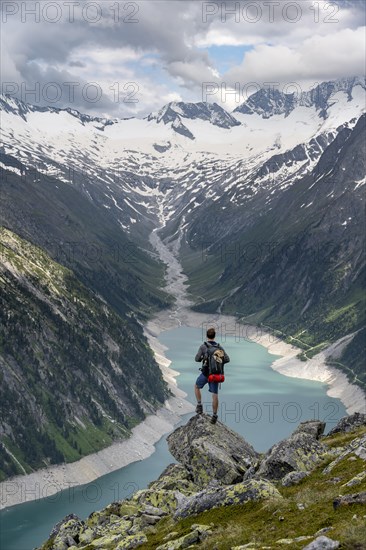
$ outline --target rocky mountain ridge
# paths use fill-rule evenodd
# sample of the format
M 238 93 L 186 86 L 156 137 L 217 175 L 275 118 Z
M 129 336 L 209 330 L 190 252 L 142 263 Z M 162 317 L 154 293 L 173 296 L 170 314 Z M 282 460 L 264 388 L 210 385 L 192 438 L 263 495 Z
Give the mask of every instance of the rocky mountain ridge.
M 208 121 L 212 124 L 219 127 L 228 129 L 242 124 L 231 115 L 223 108 L 216 103 L 200 102 L 196 103 L 176 102 L 171 102 L 163 107 L 159 112 L 155 114 L 151 113 L 147 118 L 148 122 L 155 120 L 158 124 L 162 121 L 165 125 L 171 122 L 173 123 L 172 127 L 177 131 L 175 124 L 182 121 L 182 118 L 193 120 L 199 119 L 204 121 Z
M 293 85 L 297 92 L 287 93 L 282 92 L 275 88 L 268 87 L 260 90 L 252 95 L 241 105 L 235 108 L 233 113 L 254 114 L 258 114 L 264 118 L 270 118 L 271 116 L 284 114 L 287 117 L 295 108 L 299 106 L 308 108 L 314 106 L 320 117 L 325 119 L 328 115 L 328 110 L 332 103 L 331 96 L 341 91 L 346 93 L 350 102 L 352 98 L 352 91 L 354 86 L 360 86 L 366 90 L 366 81 L 365 77 L 355 77 L 333 81 L 325 82 L 313 86 L 311 90 L 307 91 L 302 91 L 294 82 Z
M 179 463 L 168 466 L 158 479 L 126 500 L 112 503 L 100 512 L 94 512 L 85 521 L 71 514 L 56 525 L 42 550 L 90 549 L 97 548 L 122 550 L 135 548 L 161 550 L 177 550 L 185 548 L 195 548 L 225 550 L 280 548 L 286 545 L 294 549 L 343 548 L 362 549 L 365 531 L 363 519 L 366 508 L 366 478 L 364 469 L 366 457 L 366 415 L 357 413 L 341 420 L 327 436 L 322 436 L 325 424 L 318 421 L 302 422 L 291 436 L 275 445 L 265 455 L 260 455 L 240 436 L 219 422 L 213 428 L 205 414 L 192 417 L 187 424 L 174 431 L 168 438 L 169 449 Z M 347 528 L 347 521 L 352 517 L 353 528 Z
M 352 98 L 352 91 L 355 86 L 360 86 L 366 90 L 366 80 L 364 76 L 357 76 L 350 78 L 346 78 L 314 84 L 309 91 L 304 91 L 295 82 L 292 86 L 296 91 L 290 93 L 277 89 L 275 85 L 264 87 L 253 93 L 231 112 L 215 102 L 211 103 L 206 101 L 196 102 L 173 101 L 165 105 L 155 113 L 151 113 L 145 118 L 149 121 L 163 122 L 165 125 L 180 118 L 206 120 L 219 127 L 228 129 L 241 124 L 240 120 L 235 118 L 235 113 L 252 114 L 256 113 L 265 118 L 281 114 L 289 115 L 297 106 L 310 107 L 314 106 L 320 117 L 326 118 L 332 95 L 341 92 L 345 92 L 350 102 Z M 106 126 L 118 123 L 121 120 L 129 120 L 133 118 L 111 119 L 86 115 L 75 109 L 69 108 L 48 107 L 29 104 L 25 101 L 8 94 L 0 94 L 0 109 L 20 116 L 26 121 L 27 113 L 38 112 L 42 113 L 46 112 L 57 113 L 64 111 L 79 119 L 83 123 L 99 123 L 98 129 L 102 130 Z

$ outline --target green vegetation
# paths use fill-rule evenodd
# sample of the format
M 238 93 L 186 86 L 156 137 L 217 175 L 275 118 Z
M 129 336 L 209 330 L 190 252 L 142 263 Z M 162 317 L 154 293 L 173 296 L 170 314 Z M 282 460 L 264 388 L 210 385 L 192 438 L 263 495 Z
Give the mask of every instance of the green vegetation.
M 366 433 L 366 426 L 356 428 L 351 432 L 340 432 L 330 436 L 321 437 L 321 442 L 329 449 L 314 469 L 294 485 L 284 486 L 280 481 L 274 482 L 276 490 L 272 487 L 271 497 L 263 491 L 261 500 L 250 500 L 243 504 L 229 504 L 236 499 L 231 498 L 226 505 L 218 505 L 203 512 L 180 519 L 174 519 L 177 502 L 173 490 L 180 490 L 189 497 L 190 492 L 178 472 L 171 478 L 171 472 L 165 474 L 172 491 L 163 491 L 159 483 L 164 482 L 164 476 L 149 485 L 149 489 L 138 491 L 129 499 L 112 503 L 102 510 L 93 512 L 84 522 L 70 516 L 61 523 L 60 532 L 45 542 L 40 549 L 45 550 L 60 547 L 71 533 L 77 547 L 86 550 L 101 548 L 108 550 L 126 547 L 134 536 L 139 542 L 138 547 L 142 550 L 154 550 L 169 541 L 173 544 L 183 537 L 189 538 L 189 548 L 198 548 L 204 550 L 229 550 L 234 547 L 251 543 L 258 549 L 265 548 L 280 549 L 286 547 L 299 550 L 316 538 L 320 531 L 333 540 L 339 541 L 341 550 L 363 550 L 366 537 L 365 505 L 356 503 L 334 507 L 333 502 L 340 497 L 366 491 L 366 478 L 364 474 L 364 460 L 351 451 L 360 447 L 362 438 Z M 169 513 L 160 519 L 146 506 L 151 504 Z M 192 494 L 204 500 L 207 494 L 197 493 L 197 485 Z M 192 536 L 195 530 L 206 535 L 199 538 Z M 233 496 L 234 490 L 232 485 L 228 493 Z
M 347 347 L 337 364 L 352 381 L 366 388 L 366 375 L 364 367 L 366 314 L 365 274 L 365 228 L 362 192 L 354 189 L 353 184 L 365 170 L 364 116 L 352 131 L 344 129 L 324 152 L 313 172 L 299 179 L 280 192 L 275 176 L 270 188 L 259 189 L 252 197 L 249 193 L 241 204 L 232 204 L 225 195 L 214 203 L 206 200 L 199 216 L 186 220 L 186 233 L 181 252 L 182 265 L 190 283 L 189 289 L 197 311 L 212 313 L 221 305 L 221 313 L 235 315 L 250 324 L 267 326 L 285 340 L 293 343 L 303 350 L 302 359 L 310 358 L 326 346 L 345 336 L 360 331 Z M 257 185 L 253 175 L 253 186 Z
M 75 276 L 85 287 L 101 296 L 111 308 L 123 317 L 132 313 L 145 320 L 155 311 L 168 306 L 173 299 L 161 290 L 165 269 L 164 264 L 152 258 L 146 251 L 147 241 L 146 236 L 140 236 L 141 248 L 129 239 L 117 220 L 105 209 L 98 206 L 98 200 L 92 201 L 85 190 L 88 186 L 65 183 L 52 177 L 47 177 L 47 194 L 43 184 L 45 176 L 34 171 L 22 178 L 11 172 L 5 171 L 7 185 L 2 186 L 0 206 L 2 225 L 24 239 L 26 243 L 36 245 L 58 264 L 70 269 Z M 147 223 L 146 232 L 150 231 Z
M 167 390 L 152 354 L 144 340 L 141 327 L 133 316 L 119 314 L 97 295 L 85 287 L 70 269 L 53 261 L 45 251 L 31 244 L 3 227 L 0 231 L 0 290 L 0 346 L 1 358 L 0 413 L 4 428 L 0 429 L 0 479 L 64 461 L 73 461 L 107 446 L 116 440 L 126 437 L 133 426 L 163 402 L 167 395 Z
M 338 365 L 350 379 L 366 389 L 366 375 L 362 364 L 365 349 L 366 297 L 364 290 L 364 269 L 359 270 L 354 278 L 350 276 L 348 243 L 341 243 L 345 250 L 328 240 L 315 246 L 312 242 L 315 220 L 303 220 L 300 227 L 298 221 L 294 235 L 294 221 L 281 224 L 270 213 L 261 218 L 259 222 L 241 233 L 222 240 L 209 249 L 199 248 L 190 249 L 187 243 L 182 249 L 182 262 L 190 283 L 189 291 L 196 304 L 194 309 L 201 312 L 215 313 L 222 302 L 221 313 L 237 316 L 242 322 L 262 326 L 303 350 L 302 359 L 310 358 L 333 342 L 349 334 L 360 331 L 360 336 L 349 344 Z M 252 261 L 248 261 L 248 250 L 254 249 L 256 254 Z M 191 232 L 198 230 L 194 224 Z M 269 244 L 273 246 L 269 252 Z
M 193 524 L 211 525 L 213 534 L 196 547 L 208 550 L 215 548 L 219 550 L 227 550 L 233 546 L 253 542 L 274 548 L 283 548 L 284 544 L 276 544 L 275 541 L 282 539 L 292 539 L 302 536 L 313 536 L 318 530 L 328 527 L 333 527 L 326 535 L 333 539 L 341 541 L 341 548 L 348 550 L 363 549 L 366 538 L 366 527 L 364 519 L 365 507 L 358 505 L 347 506 L 334 510 L 332 503 L 340 494 L 345 495 L 366 490 L 366 479 L 356 487 L 349 487 L 342 485 L 364 470 L 364 461 L 357 457 L 350 462 L 348 455 L 336 465 L 329 474 L 324 474 L 323 470 L 333 459 L 328 457 L 316 470 L 297 485 L 289 487 L 278 487 L 283 499 L 263 502 L 252 502 L 240 505 L 216 508 L 186 519 L 176 522 L 169 518 L 164 518 L 155 528 L 156 532 L 148 535 L 148 542 L 138 548 L 142 550 L 153 550 L 165 542 L 164 538 L 174 531 L 174 539 L 189 533 Z M 365 433 L 365 427 L 351 433 L 339 433 L 321 440 L 331 447 L 344 446 L 356 437 Z M 291 542 L 290 548 L 299 550 L 305 546 L 306 542 Z M 305 509 L 299 510 L 301 503 Z

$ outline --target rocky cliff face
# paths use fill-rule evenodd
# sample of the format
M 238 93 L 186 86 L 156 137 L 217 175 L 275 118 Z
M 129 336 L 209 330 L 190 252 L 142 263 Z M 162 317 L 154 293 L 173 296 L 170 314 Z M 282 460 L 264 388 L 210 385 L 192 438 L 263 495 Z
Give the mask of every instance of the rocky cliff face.
M 275 445 L 264 455 L 260 455 L 240 436 L 219 422 L 213 427 L 206 415 L 192 417 L 186 425 L 174 431 L 168 438 L 169 449 L 180 463 L 171 465 L 148 488 L 137 492 L 128 500 L 112 503 L 100 512 L 94 512 L 85 521 L 72 514 L 55 526 L 48 541 L 42 546 L 42 550 L 91 549 L 130 549 L 138 547 L 142 549 L 175 550 L 186 548 L 196 548 L 223 550 L 281 548 L 285 545 L 291 549 L 344 548 L 364 548 L 366 489 L 365 461 L 366 457 L 366 415 L 358 413 L 340 421 L 330 436 L 323 436 L 325 424 L 318 421 L 302 422 L 291 436 Z
M 127 437 L 133 425 L 162 405 L 168 393 L 152 353 L 144 342 L 141 327 L 132 315 L 118 313 L 102 296 L 86 286 L 74 271 L 55 261 L 43 250 L 0 226 L 0 479 L 16 474 L 28 473 L 47 465 L 65 461 L 71 462 L 111 444 L 113 440 Z
M 364 210 L 365 139 L 366 117 L 362 116 L 353 129 L 343 128 L 321 156 L 313 171 L 290 187 L 278 192 L 263 190 L 261 200 L 247 198 L 245 216 L 237 217 L 230 208 L 220 225 L 213 223 L 220 201 L 205 209 L 200 217 L 187 224 L 187 242 L 196 249 L 202 261 L 194 263 L 183 257 L 184 269 L 192 282 L 191 291 L 198 296 L 205 296 L 205 302 L 197 306 L 197 310 L 241 315 L 248 323 L 258 323 L 279 330 L 279 335 L 296 338 L 296 344 L 304 349 L 303 358 L 311 357 L 325 347 L 345 335 L 360 331 L 359 338 L 350 344 L 347 353 L 340 361 L 351 380 L 365 387 L 366 380 L 361 351 L 364 344 L 365 308 L 363 287 L 365 278 L 365 233 Z M 271 168 L 276 182 L 279 159 Z M 206 243 L 201 242 L 204 232 L 210 236 Z M 199 275 L 205 267 L 205 278 Z
M 147 118 L 148 121 L 154 120 L 158 123 L 162 121 L 165 124 L 184 118 L 192 120 L 198 119 L 208 121 L 217 126 L 223 128 L 229 128 L 240 125 L 240 122 L 236 120 L 234 116 L 231 115 L 216 103 L 211 104 L 206 102 L 193 103 L 177 102 L 171 102 L 163 107 L 157 114 L 150 114 Z

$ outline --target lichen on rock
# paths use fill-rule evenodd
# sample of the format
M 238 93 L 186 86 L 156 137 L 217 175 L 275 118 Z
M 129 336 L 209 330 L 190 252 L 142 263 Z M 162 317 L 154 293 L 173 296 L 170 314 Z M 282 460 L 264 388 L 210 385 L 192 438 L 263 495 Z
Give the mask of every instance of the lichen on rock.
M 330 473 L 334 467 L 346 457 L 348 456 L 355 455 L 364 460 L 366 460 L 366 435 L 365 435 L 354 438 L 346 447 L 346 448 L 341 451 L 338 455 L 323 471 L 324 475 Z
M 192 494 L 198 491 L 199 487 L 194 483 L 192 477 L 184 466 L 180 464 L 169 464 L 156 481 L 149 484 L 149 489 L 158 490 L 177 490 L 184 494 Z
M 210 417 L 204 414 L 192 417 L 186 425 L 175 430 L 167 439 L 170 452 L 191 474 L 193 482 L 201 488 L 206 487 L 211 480 L 215 479 L 222 484 L 231 484 L 241 481 L 246 471 L 256 463 L 259 456 L 251 445 L 242 437 L 220 422 L 213 426 L 210 422 Z
M 162 490 L 147 489 L 145 490 L 141 490 L 135 493 L 132 498 L 132 501 L 136 501 L 137 503 L 143 507 L 146 505 L 155 507 L 165 512 L 170 513 L 174 512 L 180 503 L 186 498 L 183 494 L 178 491 Z
M 290 486 L 295 485 L 299 483 L 306 477 L 309 475 L 308 472 L 301 471 L 303 472 L 296 471 L 293 471 L 291 472 L 290 472 L 284 476 L 281 482 L 282 486 Z
M 280 480 L 291 472 L 310 472 L 317 466 L 327 453 L 327 448 L 317 439 L 320 435 L 322 423 L 315 421 L 301 423 L 291 436 L 274 445 L 268 452 L 255 475 L 256 478 L 263 478 L 271 480 Z
M 179 550 L 192 547 L 190 545 L 194 545 L 202 541 L 208 536 L 212 533 L 211 526 L 206 525 L 195 524 L 191 526 L 191 532 L 187 534 L 173 540 L 170 540 L 162 545 L 158 546 L 156 550 Z
M 73 545 L 76 545 L 76 541 L 75 538 L 77 538 L 80 531 L 83 527 L 84 523 L 79 517 L 74 514 L 70 514 L 62 520 L 56 524 L 52 530 L 50 535 L 50 539 L 53 540 L 52 546 L 53 550 L 65 550 Z
M 42 550 L 130 550 L 146 544 L 159 550 L 192 549 L 202 544 L 216 549 L 216 542 L 222 542 L 222 529 L 219 523 L 210 523 L 220 517 L 227 518 L 231 516 L 246 518 L 248 514 L 269 511 L 266 521 L 273 522 L 273 508 L 282 526 L 293 520 L 294 508 L 299 515 L 299 529 L 290 531 L 283 530 L 271 540 L 266 536 L 266 544 L 262 544 L 258 529 L 253 531 L 253 537 L 248 535 L 250 524 L 245 527 L 243 539 L 238 536 L 228 548 L 259 549 L 283 547 L 298 547 L 308 543 L 307 549 L 337 548 L 338 542 L 324 536 L 330 529 L 336 529 L 337 525 L 323 526 L 312 519 L 310 524 L 317 523 L 313 531 L 300 522 L 308 522 L 311 505 L 307 499 L 308 486 L 314 490 L 314 484 L 320 475 L 322 486 L 347 488 L 357 484 L 358 493 L 340 496 L 334 491 L 324 505 L 334 508 L 334 515 L 342 518 L 349 506 L 357 506 L 358 511 L 366 504 L 365 475 L 362 460 L 365 460 L 366 436 L 362 427 L 352 436 L 342 434 L 322 438 L 324 423 L 317 421 L 302 422 L 289 437 L 276 444 L 265 454 L 260 455 L 240 436 L 220 423 L 213 426 L 206 415 L 194 416 L 185 426 L 176 430 L 169 437 L 169 446 L 173 454 L 182 463 L 169 465 L 157 479 L 122 502 L 113 502 L 99 512 L 94 512 L 84 521 L 71 514 L 55 526 Z M 286 488 L 299 483 L 298 498 L 292 501 L 295 490 Z M 331 461 L 325 469 L 321 461 L 325 459 Z M 242 511 L 240 504 L 253 503 Z M 196 524 L 187 527 L 197 514 Z M 310 475 L 317 466 L 317 473 Z M 208 521 L 210 525 L 197 523 Z
M 245 502 L 273 498 L 282 498 L 279 492 L 273 484 L 264 480 L 248 480 L 229 486 L 221 486 L 213 489 L 203 490 L 189 498 L 182 505 L 178 507 L 174 517 L 176 518 L 182 518 L 197 514 L 210 509 L 220 506 L 226 506 L 240 504 Z

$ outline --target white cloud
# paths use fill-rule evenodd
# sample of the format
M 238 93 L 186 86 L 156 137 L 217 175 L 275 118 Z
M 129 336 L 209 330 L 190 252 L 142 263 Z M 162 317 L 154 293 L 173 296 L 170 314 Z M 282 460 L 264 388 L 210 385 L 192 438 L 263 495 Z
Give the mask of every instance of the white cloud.
M 73 107 L 95 113 L 108 113 L 112 116 L 138 113 L 144 115 L 160 106 L 172 96 L 175 100 L 198 101 L 202 100 L 202 83 L 209 82 L 220 84 L 223 79 L 228 88 L 238 82 L 262 82 L 320 81 L 364 72 L 365 29 L 360 27 L 364 22 L 365 2 L 346 0 L 335 4 L 326 0 L 300 0 L 293 2 L 286 0 L 274 0 L 274 4 L 280 3 L 275 12 L 275 21 L 270 23 L 269 8 L 259 0 L 254 3 L 261 6 L 263 16 L 254 24 L 244 19 L 242 8 L 247 2 L 230 0 L 211 3 L 219 7 L 218 12 L 205 20 L 202 10 L 207 3 L 199 0 L 170 1 L 150 0 L 138 2 L 139 10 L 135 15 L 139 23 L 129 24 L 123 20 L 130 11 L 122 9 L 118 20 L 113 19 L 112 3 L 103 2 L 103 19 L 94 25 L 82 17 L 81 7 L 75 8 L 75 22 L 68 22 L 65 9 L 61 21 L 53 25 L 44 21 L 20 23 L 16 17 L 9 17 L 9 21 L 1 26 L 8 47 L 2 48 L 2 78 L 31 87 L 36 83 L 78 81 L 82 86 L 86 82 L 98 82 L 104 91 L 103 101 L 98 105 L 84 102 L 81 94 Z M 215 62 L 215 54 L 202 48 L 213 46 L 251 46 L 240 64 L 221 77 Z M 135 104 L 115 104 L 110 87 L 117 81 L 121 86 L 132 81 L 139 85 L 139 102 Z M 295 24 L 284 19 L 296 16 L 294 9 L 283 12 L 284 6 L 293 4 L 301 5 L 301 18 Z M 239 4 L 241 12 L 239 19 L 233 13 L 222 20 L 220 10 L 222 4 L 229 10 Z M 334 14 L 332 6 L 340 6 L 339 12 Z M 319 13 L 309 8 L 319 5 Z M 253 17 L 253 1 L 251 10 L 246 15 Z
M 301 0 L 301 2 L 290 2 L 286 0 L 264 1 L 238 3 L 234 13 L 228 10 L 235 7 L 228 2 L 221 4 L 217 3 L 218 9 L 215 18 L 208 18 L 207 24 L 201 28 L 195 39 L 196 45 L 200 47 L 220 46 L 224 45 L 233 46 L 250 46 L 268 43 L 275 45 L 283 45 L 294 46 L 311 37 L 315 34 L 323 36 L 332 34 L 346 28 L 358 28 L 365 20 L 359 11 L 349 4 L 332 3 L 327 0 Z M 244 10 L 246 4 L 252 8 Z M 225 18 L 225 10 L 229 12 Z M 359 5 L 364 3 L 360 0 Z
M 242 84 L 254 81 L 259 83 L 270 82 L 278 82 L 282 84 L 293 82 L 299 83 L 313 79 L 322 80 L 358 75 L 363 75 L 365 67 L 365 57 L 364 53 L 366 48 L 365 33 L 365 27 L 361 27 L 355 30 L 345 29 L 333 34 L 325 36 L 316 35 L 307 39 L 296 47 L 277 45 L 273 46 L 265 45 L 260 45 L 247 53 L 241 65 L 230 70 L 223 78 L 226 82 L 232 86 L 237 82 Z
M 216 70 L 200 60 L 188 61 L 178 61 L 170 63 L 167 68 L 171 76 L 179 78 L 183 86 L 188 88 L 201 86 L 203 81 L 211 81 L 219 78 L 219 74 Z

